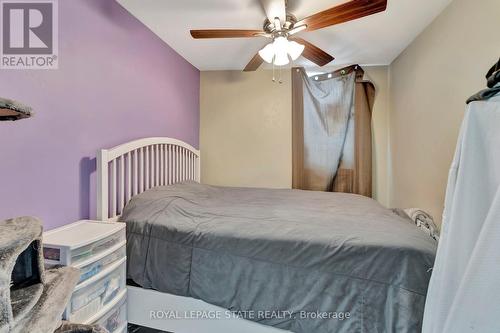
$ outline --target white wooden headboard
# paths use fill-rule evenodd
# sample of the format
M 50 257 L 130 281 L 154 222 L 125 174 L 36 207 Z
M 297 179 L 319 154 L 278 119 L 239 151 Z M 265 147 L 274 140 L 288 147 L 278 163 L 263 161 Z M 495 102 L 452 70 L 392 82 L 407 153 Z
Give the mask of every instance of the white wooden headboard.
M 172 184 L 188 180 L 200 181 L 200 152 L 190 145 L 177 139 L 162 137 L 155 137 L 136 140 L 108 149 L 101 149 L 97 155 L 97 219 L 104 221 L 117 219 L 131 197 L 153 187 Z

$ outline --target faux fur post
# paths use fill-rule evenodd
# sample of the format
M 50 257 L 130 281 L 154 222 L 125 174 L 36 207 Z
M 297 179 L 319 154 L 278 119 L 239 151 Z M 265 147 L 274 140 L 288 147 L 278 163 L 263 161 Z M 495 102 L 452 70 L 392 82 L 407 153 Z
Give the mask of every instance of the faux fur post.
M 42 224 L 38 219 L 31 217 L 20 217 L 0 222 L 0 333 L 51 333 L 60 326 L 62 314 L 79 278 L 79 270 L 72 267 L 61 267 L 45 271 L 42 247 Z M 17 259 L 29 246 L 35 246 L 38 254 L 37 266 L 40 279 L 33 284 L 23 288 L 18 288 L 11 290 L 11 283 L 12 275 Z
M 11 333 L 31 333 L 35 332 L 46 333 L 53 333 L 61 324 L 61 318 L 65 307 L 79 278 L 79 271 L 72 267 L 62 267 L 46 271 L 46 281 L 44 284 L 43 292 L 33 308 L 26 315 L 21 318 L 17 319 Z
M 105 329 L 99 326 L 95 325 L 90 325 L 76 324 L 68 322 L 63 322 L 63 324 L 53 333 L 107 333 L 109 332 Z
M 38 266 L 40 274 L 40 285 L 30 288 L 33 298 L 27 302 L 23 302 L 19 301 L 19 292 L 14 295 L 15 304 L 11 304 L 11 294 L 10 290 L 11 284 L 11 278 L 17 258 L 31 244 L 35 241 L 35 246 L 41 249 L 42 229 L 42 224 L 38 219 L 30 217 L 20 217 L 0 222 L 0 332 L 8 332 L 13 326 L 15 322 L 13 308 L 16 310 L 16 314 L 25 314 L 27 309 L 23 310 L 22 307 L 26 307 L 33 306 L 37 296 L 41 296 L 42 284 L 44 280 L 43 269 L 43 256 L 41 250 L 39 252 Z

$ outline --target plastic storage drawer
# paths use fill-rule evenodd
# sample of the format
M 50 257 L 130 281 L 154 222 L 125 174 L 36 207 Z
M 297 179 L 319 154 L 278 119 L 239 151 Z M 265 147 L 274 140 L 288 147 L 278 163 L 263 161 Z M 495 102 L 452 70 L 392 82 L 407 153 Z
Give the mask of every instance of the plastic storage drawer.
M 126 246 L 124 242 L 122 242 L 105 251 L 101 254 L 92 258 L 76 266 L 76 267 L 80 269 L 80 279 L 78 283 L 81 283 L 90 278 L 100 273 L 100 272 L 119 260 L 126 257 Z
M 77 286 L 71 298 L 68 306 L 64 314 L 64 319 L 74 322 L 81 323 L 88 321 L 94 315 L 120 295 L 120 292 L 126 290 L 126 258 L 122 258 L 117 262 L 110 265 L 99 273 L 91 278 L 84 281 Z
M 126 240 L 125 229 L 125 223 L 115 223 L 92 221 L 88 221 L 84 220 L 44 233 L 44 247 L 43 251 L 46 264 L 51 265 L 79 266 L 85 262 L 95 261 L 94 258 L 119 244 L 125 244 Z
M 102 315 L 99 313 L 94 316 L 90 321 L 91 324 L 98 324 L 107 329 L 111 333 L 115 332 L 127 325 L 127 316 L 126 297 L 126 293 L 122 291 L 115 301 L 110 303 L 111 309 L 102 309 L 106 311 Z M 95 316 L 98 318 L 94 320 Z

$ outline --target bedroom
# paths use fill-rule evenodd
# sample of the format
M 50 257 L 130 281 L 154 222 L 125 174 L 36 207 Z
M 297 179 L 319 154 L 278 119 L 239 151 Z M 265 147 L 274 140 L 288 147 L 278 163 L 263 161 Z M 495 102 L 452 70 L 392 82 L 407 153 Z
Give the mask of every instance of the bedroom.
M 1 182 L 0 201 L 1 300 L 0 332 L 98 331 L 97 324 L 112 332 L 132 331 L 199 332 L 498 332 L 499 263 L 498 184 L 498 100 L 500 4 L 497 0 L 353 0 L 213 0 L 209 1 L 109 0 L 39 1 L 2 0 L 0 91 Z M 200 38 L 228 32 L 195 32 L 202 29 L 250 29 L 250 37 Z M 92 243 L 99 243 L 95 253 L 71 265 L 71 254 Z M 83 292 L 100 289 L 99 301 Z M 110 234 L 108 229 L 116 233 L 115 243 L 105 243 Z M 70 322 L 87 326 L 72 329 Z M 115 288 L 102 291 L 100 283 Z M 55 262 L 69 266 L 54 269 Z M 57 280 L 66 287 L 53 288 Z

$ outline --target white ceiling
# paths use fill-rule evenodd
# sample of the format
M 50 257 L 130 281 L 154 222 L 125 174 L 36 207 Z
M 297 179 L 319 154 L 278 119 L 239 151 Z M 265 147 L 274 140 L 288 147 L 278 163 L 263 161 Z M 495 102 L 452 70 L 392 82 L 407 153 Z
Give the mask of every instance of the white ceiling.
M 194 40 L 189 33 L 189 29 L 214 29 L 218 28 L 245 29 L 261 29 L 266 16 L 258 0 L 118 0 L 122 5 L 182 56 L 200 70 L 242 70 L 254 54 L 269 41 L 264 38 Z M 411 42 L 452 0 L 388 0 L 388 8 L 385 12 L 342 24 L 311 32 L 301 32 L 299 35 L 331 54 L 336 58 L 329 66 L 337 66 L 356 63 L 363 65 L 389 65 Z M 288 11 L 300 19 L 347 1 L 345 0 L 288 0 Z M 303 66 L 311 70 L 318 67 L 302 57 L 293 64 Z

